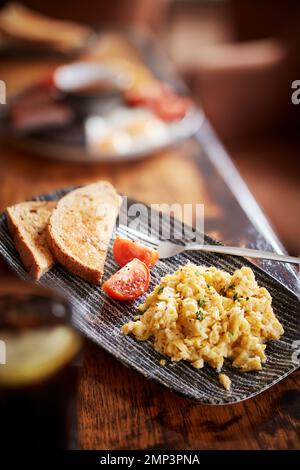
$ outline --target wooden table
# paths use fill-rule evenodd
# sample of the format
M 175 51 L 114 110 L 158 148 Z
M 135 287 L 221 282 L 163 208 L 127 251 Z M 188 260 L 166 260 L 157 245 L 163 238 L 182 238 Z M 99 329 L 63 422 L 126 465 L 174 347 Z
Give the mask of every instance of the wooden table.
M 80 382 L 80 394 L 78 412 L 79 434 L 79 447 L 85 449 L 290 449 L 299 448 L 299 411 L 300 407 L 299 372 L 294 373 L 272 388 L 253 399 L 232 406 L 202 406 L 180 397 L 158 385 L 151 383 L 135 372 L 126 368 L 109 355 L 93 344 L 87 343 L 85 347 Z M 209 126 L 205 123 L 198 136 L 202 146 L 195 142 L 186 144 L 177 149 L 135 163 L 86 165 L 59 163 L 54 161 L 36 158 L 2 144 L 0 151 L 0 205 L 2 209 L 11 204 L 65 185 L 80 184 L 104 178 L 110 180 L 120 192 L 148 203 L 205 203 L 205 230 L 223 241 L 280 250 L 280 244 L 226 155 L 211 132 Z M 53 68 L 56 63 L 39 60 L 5 60 L 0 65 L 0 79 L 5 80 L 9 92 L 15 92 Z M 295 289 L 296 279 L 292 271 L 277 268 L 274 264 L 266 263 L 263 267 Z M 10 282 L 13 277 L 3 261 L 0 267 L 0 283 Z

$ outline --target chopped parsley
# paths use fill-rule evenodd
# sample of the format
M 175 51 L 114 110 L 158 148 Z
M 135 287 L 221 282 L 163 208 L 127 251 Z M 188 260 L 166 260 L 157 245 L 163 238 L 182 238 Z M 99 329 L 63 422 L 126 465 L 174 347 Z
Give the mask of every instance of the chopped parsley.
M 240 299 L 238 297 L 237 293 L 234 293 L 233 300 L 235 301 L 239 301 Z
M 206 302 L 205 299 L 199 299 L 198 302 L 198 306 L 201 308 L 204 306 Z
M 235 289 L 235 285 L 234 284 L 230 284 L 227 289 L 223 288 L 220 289 L 220 296 L 221 294 L 224 298 L 227 294 L 228 289 L 229 290 L 233 290 Z
M 198 270 L 196 270 L 195 273 L 198 277 L 199 276 L 201 275 L 201 272 Z
M 200 321 L 202 321 L 203 320 L 205 315 L 203 311 L 203 310 L 200 309 L 196 314 L 196 319 Z
M 158 290 L 157 294 L 158 293 L 159 296 L 163 291 L 164 289 L 164 286 L 161 286 Z

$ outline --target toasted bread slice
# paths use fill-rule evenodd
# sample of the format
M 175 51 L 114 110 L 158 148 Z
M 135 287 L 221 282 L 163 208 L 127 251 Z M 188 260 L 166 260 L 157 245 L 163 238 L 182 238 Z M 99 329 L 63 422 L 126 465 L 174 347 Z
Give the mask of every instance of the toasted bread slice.
M 51 268 L 54 263 L 54 258 L 48 247 L 46 229 L 52 212 L 57 202 L 49 201 L 31 201 L 29 202 L 23 202 L 7 208 L 6 211 L 8 227 L 14 240 L 15 246 L 19 253 L 21 259 L 24 265 L 33 279 L 37 280 L 46 272 Z
M 24 43 L 44 45 L 55 49 L 68 51 L 68 50 L 81 47 L 82 45 L 93 32 L 90 28 L 70 21 L 60 20 L 54 19 L 36 12 L 22 5 L 10 1 L 0 12 L 0 30 L 6 38 Z
M 75 190 L 69 193 L 60 200 L 51 216 L 48 227 L 48 244 L 56 259 L 71 272 L 92 283 L 99 283 L 102 277 L 108 246 L 121 203 L 121 198 L 111 184 L 105 181 L 101 181 Z

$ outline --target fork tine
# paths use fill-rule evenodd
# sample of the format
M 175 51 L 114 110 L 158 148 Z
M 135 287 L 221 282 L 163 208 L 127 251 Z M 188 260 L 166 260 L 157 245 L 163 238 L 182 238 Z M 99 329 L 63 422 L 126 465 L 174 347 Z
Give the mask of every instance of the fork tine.
M 154 247 L 158 246 L 159 241 L 152 238 L 142 232 L 138 231 L 127 226 L 121 225 L 119 225 L 117 230 L 119 233 L 132 238 L 141 240 L 149 244 Z
M 118 234 L 126 238 L 130 239 L 134 241 L 139 241 L 139 242 L 148 246 L 154 249 L 157 249 L 158 245 L 158 243 L 156 243 L 153 241 L 149 241 L 149 239 L 143 237 L 143 234 L 133 235 L 130 231 L 130 233 L 126 231 L 119 231 Z
M 148 242 L 149 243 L 157 245 L 158 244 L 158 240 L 156 240 L 150 237 L 144 233 L 140 231 L 138 231 L 130 227 L 122 225 L 119 225 L 118 230 L 119 231 L 124 233 L 135 238 L 139 238 L 144 240 Z

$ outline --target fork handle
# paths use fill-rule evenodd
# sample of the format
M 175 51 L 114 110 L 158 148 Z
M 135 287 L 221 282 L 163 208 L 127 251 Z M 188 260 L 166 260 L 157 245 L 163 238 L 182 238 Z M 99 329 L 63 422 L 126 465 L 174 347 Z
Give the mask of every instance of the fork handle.
M 235 247 L 219 245 L 203 245 L 191 244 L 185 246 L 185 250 L 198 250 L 207 252 L 211 252 L 227 254 L 238 256 L 240 256 L 264 259 L 273 260 L 290 263 L 300 264 L 300 258 L 277 253 L 264 251 L 253 249 L 239 247 Z

